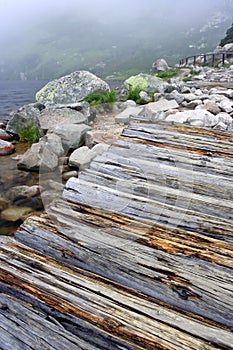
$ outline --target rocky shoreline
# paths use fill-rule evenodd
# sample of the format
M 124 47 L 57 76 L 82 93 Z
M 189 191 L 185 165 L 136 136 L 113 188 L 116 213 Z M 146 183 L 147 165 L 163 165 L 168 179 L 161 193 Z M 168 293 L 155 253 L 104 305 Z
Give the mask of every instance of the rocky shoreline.
M 92 106 L 84 99 L 94 93 L 110 93 L 110 88 L 108 84 L 92 74 L 84 71 L 76 72 L 48 84 L 37 93 L 37 103 L 27 105 L 12 113 L 10 119 L 5 126 L 2 122 L 0 129 L 0 156 L 12 154 L 15 150 L 15 145 L 11 143 L 13 139 L 18 139 L 23 130 L 27 130 L 29 134 L 37 131 L 39 140 L 31 145 L 25 153 L 13 155 L 19 169 L 26 177 L 33 173 L 38 175 L 38 183 L 31 185 L 23 183 L 11 184 L 6 192 L 0 194 L 1 223 L 6 226 L 10 223 L 19 224 L 31 213 L 39 213 L 54 199 L 61 195 L 66 181 L 72 177 L 78 177 L 80 171 L 86 168 L 94 158 L 100 155 L 117 139 L 132 117 L 143 116 L 150 120 L 168 123 L 186 124 L 231 132 L 233 132 L 233 71 L 233 65 L 227 68 L 193 67 L 181 69 L 179 75 L 166 81 L 154 75 L 140 74 L 130 78 L 124 82 L 124 86 L 117 93 L 117 102 L 102 103 L 97 106 Z M 138 91 L 143 104 L 138 105 L 135 101 L 126 98 L 131 90 Z

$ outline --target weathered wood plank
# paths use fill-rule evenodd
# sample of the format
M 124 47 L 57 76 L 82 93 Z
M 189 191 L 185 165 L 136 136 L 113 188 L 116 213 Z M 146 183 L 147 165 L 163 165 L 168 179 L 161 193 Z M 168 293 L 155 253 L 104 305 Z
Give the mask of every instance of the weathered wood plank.
M 233 168 L 233 135 L 208 129 L 152 122 L 139 116 L 133 119 L 129 129 L 125 130 L 121 138 L 102 155 L 97 157 L 88 170 L 82 172 L 78 179 L 69 179 L 62 199 L 55 200 L 41 217 L 29 217 L 16 233 L 15 238 L 0 238 L 0 334 L 0 350 L 42 349 L 131 350 L 194 350 L 233 349 L 233 305 L 232 263 L 233 259 L 233 214 L 232 210 L 233 188 L 232 178 Z
M 100 325 L 103 330 L 130 343 L 137 348 L 152 349 L 195 349 L 199 348 L 212 349 L 224 348 L 233 341 L 233 334 L 226 330 L 220 329 L 215 326 L 206 324 L 201 320 L 196 320 L 172 310 L 168 310 L 155 302 L 124 288 L 120 288 L 109 281 L 103 279 L 96 284 L 96 275 L 62 265 L 55 260 L 29 249 L 24 246 L 10 243 L 4 246 L 4 250 L 1 254 L 1 272 L 0 276 L 1 282 L 5 277 L 5 283 L 12 287 L 21 289 L 25 293 L 30 294 L 61 312 L 70 314 L 98 327 Z M 17 276 L 17 269 L 21 270 L 21 276 Z M 7 260 L 10 253 L 11 259 L 10 264 Z
M 177 228 L 185 229 L 214 237 L 216 236 L 220 239 L 233 242 L 232 238 L 233 234 L 232 228 L 233 223 L 231 219 L 231 209 L 229 206 L 229 210 L 225 215 L 224 211 L 224 206 L 222 211 L 221 220 L 217 217 L 209 213 L 209 207 L 206 208 L 207 213 L 202 213 L 200 209 L 198 212 L 189 209 L 189 200 L 186 201 L 186 207 L 176 206 L 180 202 L 178 197 L 176 205 L 167 204 L 163 199 L 161 202 L 148 197 L 142 194 L 134 194 L 128 193 L 122 183 L 115 188 L 111 188 L 93 183 L 91 183 L 89 178 L 86 182 L 81 175 L 79 179 L 72 178 L 68 182 L 64 193 L 64 197 L 83 204 L 86 203 L 91 206 L 102 209 L 109 210 L 131 216 L 135 218 L 140 217 L 143 219 L 151 220 L 157 223 L 163 224 Z
M 231 142 L 221 142 L 217 143 L 212 140 L 207 140 L 203 137 L 199 137 L 190 135 L 182 134 L 177 134 L 173 132 L 167 132 L 158 130 L 154 130 L 151 128 L 135 127 L 131 129 L 124 129 L 121 137 L 133 138 L 137 140 L 137 142 L 145 142 L 148 144 L 155 144 L 162 148 L 164 147 L 174 149 L 182 149 L 186 148 L 190 152 L 200 154 L 213 153 L 222 156 L 233 158 L 233 147 Z
M 161 203 L 161 205 L 166 204 L 194 211 L 222 217 L 229 219 L 233 218 L 232 204 L 233 194 L 233 184 L 231 184 L 232 188 L 222 186 L 222 197 L 227 190 L 228 196 L 230 200 L 223 198 L 219 199 L 210 192 L 208 194 L 204 195 L 197 194 L 189 188 L 187 189 L 185 181 L 182 181 L 178 178 L 173 188 L 171 187 L 167 188 L 165 179 L 162 179 L 159 185 L 153 183 L 146 177 L 149 170 L 144 163 L 144 171 L 142 175 L 145 179 L 136 179 L 134 178 L 121 180 L 113 169 L 111 176 L 108 172 L 107 176 L 100 168 L 95 172 L 87 171 L 84 176 L 85 182 L 89 183 L 92 181 L 95 186 L 101 186 L 119 190 L 119 195 L 121 191 L 130 195 L 134 195 L 148 198 L 156 198 L 156 201 Z M 215 187 L 214 183 L 211 187 Z M 219 184 L 223 185 L 225 184 L 221 183 Z
M 123 162 L 123 164 L 127 162 L 132 166 L 139 168 L 138 162 L 149 162 L 151 166 L 155 167 L 159 166 L 159 168 L 155 168 L 160 175 L 164 168 L 168 167 L 176 173 L 179 170 L 190 172 L 194 172 L 194 175 L 201 175 L 205 177 L 209 176 L 214 178 L 214 175 L 227 181 L 232 181 L 232 176 L 233 166 L 231 158 L 216 156 L 212 154 L 205 156 L 189 153 L 185 148 L 181 151 L 165 148 L 161 149 L 155 145 L 149 145 L 131 142 L 124 140 L 118 140 L 109 150 L 109 151 L 102 156 L 97 157 L 91 165 L 91 169 L 98 161 L 99 164 L 102 160 L 102 166 L 106 163 L 115 164 Z M 182 172 L 178 175 L 182 176 Z M 160 169 L 161 165 L 162 169 Z M 156 171 L 154 171 L 155 175 Z
M 229 317 L 229 313 L 232 308 L 231 301 L 233 294 L 231 283 L 232 275 L 231 270 L 225 269 L 215 264 L 224 260 L 223 264 L 230 265 L 232 260 L 231 245 L 223 244 L 220 255 L 216 254 L 220 249 L 217 240 L 211 240 L 202 246 L 203 241 L 201 236 L 196 236 L 196 244 L 194 243 L 195 235 L 190 234 L 186 239 L 186 245 L 183 241 L 183 236 L 176 235 L 176 231 L 170 231 L 165 228 L 141 224 L 135 221 L 120 223 L 121 216 L 115 217 L 109 212 L 109 217 L 101 215 L 101 211 L 87 213 L 89 209 L 70 204 L 60 204 L 49 213 L 54 221 L 50 221 L 50 227 L 46 226 L 49 219 L 44 220 L 44 227 L 42 220 L 38 219 L 38 226 L 32 221 L 23 226 L 17 234 L 17 239 L 46 254 L 75 266 L 87 269 L 109 279 L 143 293 L 168 304 L 193 313 L 198 314 L 227 325 L 233 325 Z M 222 306 L 215 311 L 216 300 Z M 36 226 L 37 230 L 32 238 L 28 232 L 35 231 Z M 213 296 L 212 286 L 213 280 L 215 287 Z M 205 261 L 214 261 L 209 264 Z M 110 223 L 114 220 L 114 226 Z M 201 256 L 205 262 L 200 260 Z
M 22 291 L 19 299 L 5 294 L 1 294 L 1 303 L 4 302 L 5 310 L 0 310 L 0 318 L 1 322 L 0 329 L 1 334 L 0 341 L 2 349 L 6 350 L 13 349 L 51 349 L 62 350 L 69 349 L 92 350 L 96 349 L 101 350 L 107 350 L 111 344 L 116 349 L 121 349 L 120 342 L 110 336 L 97 331 L 94 327 L 76 318 L 57 311 L 55 308 L 50 308 L 38 299 L 34 298 L 33 296 Z M 20 291 L 8 288 L 8 294 L 16 294 Z M 135 350 L 136 348 L 130 345 L 125 344 L 125 349 L 130 350 Z M 5 333 L 5 339 L 1 336 Z M 3 286 L 0 283 L 0 288 Z

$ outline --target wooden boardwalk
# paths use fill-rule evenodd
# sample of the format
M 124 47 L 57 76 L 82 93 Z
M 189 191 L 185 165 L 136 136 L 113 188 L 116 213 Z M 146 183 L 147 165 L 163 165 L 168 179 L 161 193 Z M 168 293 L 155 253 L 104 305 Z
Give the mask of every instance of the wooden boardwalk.
M 41 217 L 30 217 L 18 230 L 14 238 L 1 237 L 0 274 L 0 350 L 66 350 L 137 350 L 194 350 L 233 349 L 233 273 L 233 212 L 232 208 L 233 190 L 233 134 L 181 125 L 159 124 L 139 117 L 132 120 L 130 127 L 124 130 L 119 140 L 104 154 L 93 161 L 89 169 L 82 172 L 79 179 L 73 178 L 68 181 L 63 198 L 57 199 Z

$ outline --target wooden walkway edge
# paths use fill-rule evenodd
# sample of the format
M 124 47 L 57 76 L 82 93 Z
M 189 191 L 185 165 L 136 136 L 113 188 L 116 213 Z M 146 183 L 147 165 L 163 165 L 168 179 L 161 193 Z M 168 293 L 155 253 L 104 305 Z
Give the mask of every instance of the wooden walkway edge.
M 42 216 L 28 218 L 16 233 L 15 237 L 1 237 L 0 268 L 0 350 L 80 350 L 137 350 L 198 350 L 233 349 L 233 269 L 233 212 L 232 208 L 233 190 L 233 134 L 202 128 L 153 122 L 145 117 L 136 117 L 109 150 L 92 162 L 90 168 L 82 172 L 78 178 L 68 180 L 63 196 L 52 203 Z
M 222 65 L 224 65 L 225 64 L 227 59 L 233 55 L 233 51 L 220 51 L 218 52 L 211 52 L 204 54 L 199 54 L 187 57 L 180 60 L 179 64 L 180 66 L 189 65 L 191 64 L 196 65 L 197 61 L 198 59 L 199 61 L 199 63 L 203 63 L 204 65 L 211 64 L 213 67 L 215 63 L 221 61 Z

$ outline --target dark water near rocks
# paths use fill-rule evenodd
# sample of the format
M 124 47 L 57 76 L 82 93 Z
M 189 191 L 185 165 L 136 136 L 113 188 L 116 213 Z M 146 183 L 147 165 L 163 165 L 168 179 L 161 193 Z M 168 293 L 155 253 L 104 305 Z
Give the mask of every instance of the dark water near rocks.
M 35 102 L 35 93 L 45 85 L 48 81 L 0 81 L 0 121 L 8 118 L 10 112 L 17 109 L 23 105 Z
M 9 113 L 14 110 L 16 110 L 26 104 L 35 102 L 35 93 L 48 82 L 46 81 L 0 81 L 0 120 L 9 120 Z M 35 174 L 17 170 L 17 162 L 11 158 L 19 154 L 23 154 L 30 145 L 24 144 L 18 144 L 16 147 L 16 151 L 12 155 L 0 157 L 0 203 L 9 188 L 19 185 L 32 185 L 38 183 L 37 175 Z M 21 222 L 7 222 L 2 219 L 1 214 L 1 207 L 0 209 L 0 234 L 13 234 L 13 233 Z

